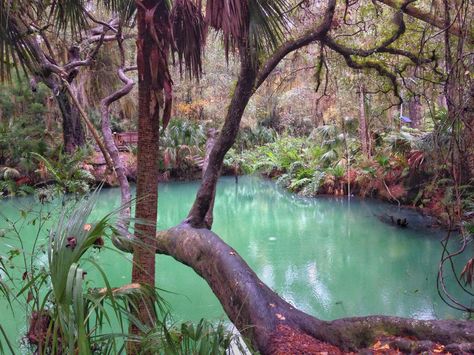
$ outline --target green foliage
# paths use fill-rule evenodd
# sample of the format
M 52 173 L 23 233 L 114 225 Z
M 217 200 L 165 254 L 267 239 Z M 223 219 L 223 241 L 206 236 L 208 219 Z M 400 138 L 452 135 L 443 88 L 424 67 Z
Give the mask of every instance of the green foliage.
M 274 142 L 268 143 L 262 146 L 256 146 L 253 150 L 243 151 L 240 155 L 233 149 L 227 154 L 225 163 L 232 166 L 238 165 L 241 171 L 248 173 L 262 173 L 269 176 L 278 176 L 277 184 L 294 192 L 297 192 L 305 196 L 315 196 L 323 183 L 327 173 L 323 157 L 328 156 L 327 152 L 328 146 L 322 145 L 323 146 L 314 145 L 314 137 L 308 138 L 307 139 L 288 136 L 277 136 Z M 336 164 L 331 159 L 327 165 Z M 340 168 L 334 169 L 338 173 Z
M 73 205 L 61 203 L 58 207 L 62 211 L 49 234 L 46 247 L 40 244 L 46 231 L 45 222 L 54 216 L 54 210 L 47 209 L 40 205 L 40 211 L 26 210 L 20 212 L 20 221 L 12 221 L 6 216 L 2 216 L 10 227 L 1 231 L 0 237 L 16 238 L 21 245 L 22 228 L 27 225 L 38 227 L 32 252 L 23 249 L 13 248 L 0 255 L 0 297 L 5 298 L 13 308 L 16 302 L 25 305 L 33 323 L 28 332 L 32 353 L 38 346 L 43 349 L 42 353 L 114 354 L 123 353 L 126 341 L 140 342 L 153 353 L 172 354 L 224 354 L 234 336 L 220 324 L 215 326 L 203 319 L 195 326 L 190 323 L 169 327 L 167 307 L 157 290 L 140 284 L 132 284 L 112 289 L 105 270 L 98 264 L 94 249 L 106 251 L 107 247 L 102 240 L 118 234 L 112 223 L 117 210 L 94 222 L 90 221 L 91 213 L 98 198 L 98 190 Z M 132 314 L 143 299 L 155 299 L 156 313 L 160 315 L 152 328 L 137 320 Z M 94 268 L 102 278 L 105 288 L 87 288 L 87 276 L 84 265 Z M 11 340 L 6 338 L 5 330 L 0 324 L 0 352 L 7 350 L 14 352 Z M 21 270 L 26 270 L 21 281 L 10 278 L 9 269 L 18 267 L 15 260 L 20 261 Z M 145 338 L 128 335 L 128 328 L 130 321 L 145 334 Z M 47 252 L 47 264 L 36 264 L 37 256 Z
M 25 196 L 31 194 L 33 194 L 35 191 L 33 187 L 28 185 L 18 185 L 15 181 L 11 179 L 6 179 L 8 180 L 0 180 L 0 196 L 4 195 L 7 196 Z
M 85 158 L 91 154 L 87 148 L 77 150 L 74 154 L 71 155 L 63 153 L 61 149 L 58 148 L 56 160 L 48 159 L 36 153 L 32 153 L 32 157 L 33 157 L 44 166 L 44 173 L 48 173 L 54 183 L 52 187 L 52 194 L 61 194 L 66 193 L 83 194 L 89 191 L 91 183 L 95 180 L 91 173 L 80 167 Z
M 203 156 L 204 152 L 204 147 L 206 140 L 206 127 L 202 124 L 187 120 L 174 118 L 170 122 L 160 138 L 160 144 L 162 148 L 163 164 L 162 168 L 167 169 L 176 169 L 182 173 L 195 167 L 199 158 Z
M 24 164 L 29 158 L 29 152 L 35 152 L 39 154 L 49 156 L 51 147 L 55 147 L 51 132 L 46 132 L 44 128 L 44 115 L 46 112 L 45 102 L 47 93 L 47 88 L 43 85 L 39 85 L 37 90 L 34 94 L 26 81 L 18 81 L 13 83 L 0 85 L 0 165 L 16 166 L 22 163 L 26 174 L 32 171 Z
M 254 128 L 247 127 L 240 129 L 234 146 L 241 152 L 245 150 L 250 149 L 257 146 L 261 146 L 268 143 L 274 142 L 276 138 L 277 134 L 275 130 L 261 125 L 258 125 Z
M 174 148 L 185 145 L 188 146 L 195 146 L 200 147 L 204 145 L 206 141 L 206 127 L 202 124 L 183 119 L 173 118 L 169 123 L 167 127 L 164 131 L 162 137 L 160 137 L 160 143 L 162 147 L 167 148 L 169 147 Z
M 222 323 L 215 325 L 203 319 L 201 319 L 196 325 L 190 322 L 183 323 L 179 326 L 170 327 L 164 322 L 147 334 L 142 342 L 144 352 L 151 352 L 155 354 L 185 355 L 190 354 L 226 354 L 234 337 L 232 333 L 226 330 Z

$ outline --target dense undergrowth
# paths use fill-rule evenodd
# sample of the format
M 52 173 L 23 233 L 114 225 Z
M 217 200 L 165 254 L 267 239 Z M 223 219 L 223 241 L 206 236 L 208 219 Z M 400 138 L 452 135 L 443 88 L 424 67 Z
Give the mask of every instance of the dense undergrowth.
M 12 311 L 23 310 L 15 316 L 26 315 L 27 332 L 14 339 L 9 338 L 4 324 L 0 324 L 0 353 L 21 351 L 28 353 L 47 354 L 51 353 L 110 354 L 123 353 L 128 343 L 139 343 L 144 352 L 151 351 L 156 354 L 222 354 L 232 345 L 237 349 L 242 345 L 223 323 L 215 324 L 203 319 L 195 324 L 190 322 L 176 323 L 172 318 L 171 311 L 161 295 L 165 291 L 139 284 L 130 284 L 116 288 L 111 285 L 105 269 L 100 264 L 101 254 L 115 252 L 117 258 L 125 260 L 125 256 L 110 248 L 109 238 L 120 238 L 113 226 L 115 211 L 96 221 L 91 220 L 91 213 L 98 196 L 98 190 L 79 200 L 72 195 L 45 202 L 21 211 L 19 220 L 13 220 L 0 212 L 5 224 L 0 237 L 6 240 L 9 247 L 0 252 L 0 297 L 6 300 Z M 133 311 L 140 303 L 140 299 L 154 299 L 153 308 L 158 317 L 153 319 L 152 325 L 145 325 L 133 316 Z M 34 241 L 31 248 L 22 241 L 24 229 L 35 227 Z M 144 336 L 129 335 L 128 330 L 130 323 L 139 328 Z M 100 280 L 91 283 L 85 270 L 93 271 Z
M 372 144 L 368 155 L 362 154 L 357 120 L 349 118 L 316 127 L 280 126 L 273 114 L 261 117 L 253 127 L 242 127 L 234 146 L 226 157 L 224 172 L 234 174 L 247 174 L 258 173 L 276 180 L 279 185 L 303 196 L 315 196 L 319 194 L 373 196 L 396 203 L 422 208 L 439 218 L 443 224 L 448 224 L 456 214 L 458 223 L 461 218 L 455 209 L 464 211 L 467 217 L 471 216 L 473 188 L 466 180 L 454 190 L 454 183 L 448 160 L 452 127 L 448 124 L 445 110 L 438 110 L 432 114 L 426 131 L 405 126 L 380 128 L 371 133 Z M 0 190 L 3 195 L 24 195 L 37 191 L 42 200 L 60 192 L 84 193 L 97 183 L 104 182 L 114 185 L 116 181 L 107 177 L 104 161 L 92 145 L 77 150 L 73 155 L 63 153 L 59 138 L 61 134 L 58 119 L 47 106 L 46 89 L 41 85 L 34 95 L 24 81 L 2 87 L 0 107 L 2 113 L 0 143 Z M 163 132 L 160 142 L 162 148 L 157 156 L 163 179 L 195 179 L 200 177 L 208 129 L 215 126 L 213 122 L 174 118 Z M 127 163 L 127 176 L 133 181 L 136 177 L 136 147 L 129 145 L 122 154 Z M 127 123 L 123 128 L 115 117 L 115 130 L 134 129 Z M 454 207 L 455 201 L 460 194 L 461 206 Z M 45 117 L 49 126 L 44 130 Z M 26 138 L 18 141 L 19 135 Z
M 450 177 L 449 170 L 442 160 L 443 152 L 436 147 L 436 142 L 448 138 L 431 132 L 426 132 L 406 127 L 396 131 L 381 132 L 377 136 L 371 157 L 364 157 L 360 152 L 360 146 L 353 134 L 340 132 L 336 125 L 326 125 L 315 129 L 308 137 L 296 137 L 284 134 L 275 136 L 271 141 L 261 145 L 256 145 L 249 149 L 232 150 L 227 154 L 226 164 L 242 174 L 258 173 L 276 180 L 279 185 L 303 196 L 314 196 L 322 194 L 341 196 L 350 194 L 366 197 L 376 197 L 396 203 L 421 208 L 434 215 L 446 224 L 450 221 L 455 200 L 453 189 L 454 182 Z M 462 210 L 471 211 L 470 202 L 474 192 L 471 184 L 467 183 L 459 187 L 463 197 Z M 468 212 L 465 217 L 470 217 Z

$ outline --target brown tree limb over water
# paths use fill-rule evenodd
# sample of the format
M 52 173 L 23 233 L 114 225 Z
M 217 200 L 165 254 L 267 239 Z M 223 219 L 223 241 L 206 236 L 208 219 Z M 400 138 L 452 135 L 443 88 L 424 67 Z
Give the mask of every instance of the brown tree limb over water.
M 194 228 L 187 223 L 157 233 L 157 252 L 172 256 L 176 260 L 189 266 L 198 274 L 205 279 L 220 302 L 229 318 L 243 335 L 250 340 L 253 346 L 263 354 L 271 353 L 276 350 L 272 346 L 281 326 L 288 327 L 299 334 L 303 333 L 311 337 L 334 345 L 345 351 L 356 351 L 367 347 L 380 336 L 408 336 L 417 339 L 407 346 L 416 347 L 420 341 L 428 341 L 446 344 L 457 344 L 465 349 L 474 347 L 474 321 L 432 320 L 427 321 L 385 316 L 376 316 L 345 318 L 332 321 L 324 321 L 302 312 L 287 302 L 263 283 L 237 252 L 219 238 L 215 233 L 204 228 L 200 229 Z
M 330 343 L 345 351 L 354 351 L 368 347 L 378 337 L 387 335 L 400 336 L 410 336 L 414 341 L 400 340 L 399 348 L 409 353 L 422 342 L 439 342 L 446 345 L 455 344 L 452 348 L 474 349 L 474 323 L 466 321 L 425 321 L 385 316 L 346 318 L 329 322 L 320 320 L 297 309 L 285 301 L 263 283 L 238 254 L 210 230 L 212 222 L 205 217 L 212 211 L 212 201 L 225 154 L 234 143 L 243 113 L 250 98 L 281 60 L 288 54 L 310 43 L 318 42 L 343 56 L 350 66 L 360 69 L 376 69 L 381 75 L 392 79 L 393 89 L 397 94 L 397 85 L 393 74 L 377 62 L 358 62 L 353 57 L 366 57 L 381 51 L 389 55 L 403 55 L 418 64 L 430 62 L 430 58 L 421 59 L 411 53 L 388 46 L 396 42 L 404 31 L 403 14 L 396 14 L 396 33 L 372 49 L 362 51 L 342 46 L 326 34 L 331 27 L 336 1 L 330 0 L 321 23 L 298 38 L 286 42 L 271 55 L 265 63 L 252 62 L 248 43 L 243 42 L 238 45 L 241 64 L 239 78 L 220 133 L 209 155 L 209 162 L 194 203 L 185 222 L 171 229 L 157 233 L 156 252 L 173 256 L 178 261 L 189 266 L 207 281 L 229 318 L 258 351 L 265 354 L 283 351 L 279 346 L 285 330 Z M 141 99 L 140 104 L 150 100 L 149 96 Z M 296 350 L 299 344 L 295 342 L 290 344 Z M 289 339 L 284 347 L 288 348 Z

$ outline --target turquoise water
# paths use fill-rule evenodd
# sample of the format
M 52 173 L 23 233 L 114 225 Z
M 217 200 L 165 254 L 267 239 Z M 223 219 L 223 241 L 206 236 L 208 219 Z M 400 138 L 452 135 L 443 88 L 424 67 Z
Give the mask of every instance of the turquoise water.
M 329 198 L 305 199 L 291 194 L 279 188 L 272 182 L 253 177 L 242 177 L 236 186 L 233 178 L 222 178 L 219 183 L 215 207 L 215 222 L 213 230 L 238 251 L 264 282 L 289 302 L 305 311 L 323 319 L 379 314 L 403 316 L 422 319 L 439 318 L 461 318 L 462 314 L 446 306 L 438 296 L 436 288 L 436 274 L 441 251 L 440 239 L 444 236 L 439 232 L 396 228 L 380 221 L 376 215 L 394 212 L 395 207 L 376 201 L 353 198 L 349 203 L 347 198 Z M 171 305 L 175 320 L 226 319 L 223 310 L 205 282 L 189 268 L 166 256 L 157 256 L 157 286 L 173 293 L 163 295 Z M 159 190 L 159 228 L 174 226 L 185 218 L 193 200 L 198 186 L 198 182 L 161 184 Z M 112 286 L 119 286 L 130 282 L 130 256 L 105 249 L 95 256 L 105 270 Z M 14 316 L 4 300 L 0 299 L 1 324 L 14 339 L 26 329 L 25 313 L 20 306 L 15 306 Z M 0 229 L 9 228 L 5 218 L 20 219 L 22 209 L 41 208 L 32 197 L 0 201 Z M 94 218 L 99 219 L 119 205 L 119 189 L 103 189 L 94 212 Z M 0 255 L 7 256 L 9 251 L 22 245 L 8 234 L 0 239 Z M 25 251 L 31 250 L 35 233 L 36 226 L 23 226 L 21 233 Z M 92 268 L 87 276 L 90 287 L 103 287 L 98 277 Z M 34 260 L 36 264 L 46 263 L 44 255 Z M 24 271 L 20 268 L 13 271 L 18 279 Z M 449 277 L 446 284 L 455 285 Z M 44 243 L 46 237 L 41 237 L 39 244 Z M 462 295 L 464 302 L 473 302 Z

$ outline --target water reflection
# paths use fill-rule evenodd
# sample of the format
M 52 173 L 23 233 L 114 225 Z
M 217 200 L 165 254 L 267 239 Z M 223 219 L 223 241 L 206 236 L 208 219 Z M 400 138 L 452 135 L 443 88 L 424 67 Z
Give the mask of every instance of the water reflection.
M 374 201 L 354 199 L 349 203 L 346 198 L 301 198 L 279 188 L 272 182 L 252 177 L 242 177 L 236 186 L 233 178 L 222 178 L 219 184 L 215 207 L 214 231 L 238 251 L 261 278 L 289 302 L 308 312 L 324 319 L 373 314 L 385 314 L 420 318 L 457 317 L 462 316 L 439 301 L 435 285 L 437 265 L 441 251 L 439 242 L 440 236 L 436 234 L 396 228 L 381 222 L 375 215 L 394 211 L 392 206 Z M 157 256 L 157 286 L 174 293 L 164 295 L 172 306 L 175 318 L 197 320 L 202 317 L 217 319 L 225 317 L 221 307 L 205 282 L 190 269 L 167 256 Z M 175 225 L 184 219 L 194 199 L 198 183 L 169 183 L 159 185 L 159 228 L 165 228 Z M 117 286 L 130 281 L 130 257 L 106 250 L 94 255 L 106 271 L 112 285 Z M 100 218 L 119 205 L 119 193 L 117 189 L 103 190 L 94 212 L 95 218 Z M 35 206 L 31 198 L 0 201 L 1 213 L 15 220 L 19 214 L 17 206 Z M 30 226 L 25 228 L 23 235 L 26 246 L 33 239 L 34 229 Z M 101 279 L 91 268 L 88 278 L 93 285 L 101 286 Z M 0 245 L 4 253 L 14 241 L 1 238 Z M 18 319 L 2 320 L 12 329 L 17 329 Z M 0 228 L 7 228 L 6 222 L 0 216 Z

